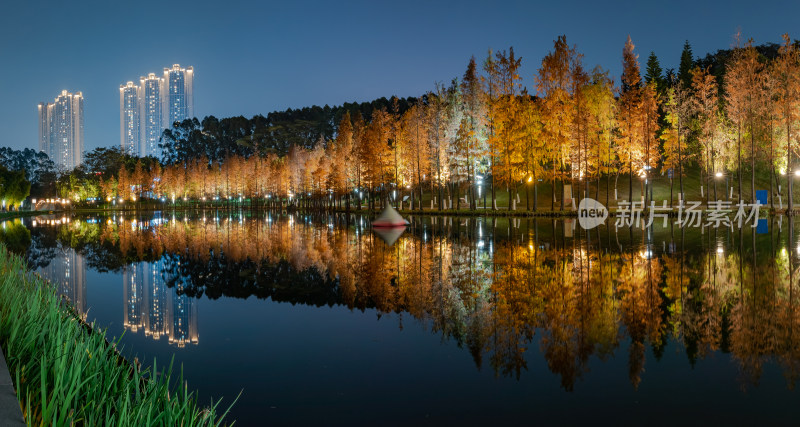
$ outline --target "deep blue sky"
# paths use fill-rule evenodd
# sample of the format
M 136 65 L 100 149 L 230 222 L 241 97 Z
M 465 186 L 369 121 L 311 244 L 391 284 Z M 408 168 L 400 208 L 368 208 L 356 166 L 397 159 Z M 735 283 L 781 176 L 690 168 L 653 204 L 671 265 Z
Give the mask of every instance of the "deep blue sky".
M 36 103 L 51 100 L 63 89 L 84 92 L 86 150 L 119 143 L 119 85 L 176 63 L 195 67 L 195 113 L 198 117 L 266 114 L 274 110 L 375 99 L 382 96 L 416 96 L 432 88 L 434 83 L 462 75 L 471 54 L 482 60 L 488 48 L 504 49 L 511 45 L 523 60 L 523 84 L 532 86 L 532 75 L 558 35 L 562 34 L 583 53 L 587 69 L 600 64 L 619 80 L 621 53 L 627 34 L 631 35 L 643 63 L 651 50 L 658 54 L 664 68 L 676 67 L 684 40 L 689 39 L 696 56 L 730 46 L 737 27 L 758 43 L 779 42 L 782 32 L 800 39 L 800 2 L 740 1 L 719 2 L 689 1 L 458 1 L 332 2 L 282 1 L 278 2 L 198 1 L 180 3 L 171 1 L 101 2 L 96 3 L 21 1 L 4 2 L 0 18 L 0 146 L 37 148 Z

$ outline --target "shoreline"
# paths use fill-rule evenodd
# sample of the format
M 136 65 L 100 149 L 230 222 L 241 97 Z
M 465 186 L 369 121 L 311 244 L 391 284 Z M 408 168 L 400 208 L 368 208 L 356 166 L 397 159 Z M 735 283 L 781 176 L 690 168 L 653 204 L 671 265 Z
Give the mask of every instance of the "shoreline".
M 281 208 L 273 207 L 225 206 L 146 206 L 137 208 L 77 208 L 65 210 L 43 211 L 27 211 L 15 212 L 0 216 L 0 220 L 12 219 L 42 215 L 52 215 L 70 213 L 86 214 L 91 213 L 124 213 L 172 211 L 176 212 L 199 211 L 273 212 L 294 213 L 333 213 L 375 215 L 382 212 L 383 208 L 369 209 L 371 208 L 353 209 L 340 208 L 328 209 L 285 207 Z M 475 210 L 465 209 L 445 209 L 441 210 L 435 209 L 396 209 L 402 215 L 442 216 L 501 217 L 554 218 L 578 218 L 578 210 L 539 210 L 535 211 L 521 210 L 508 210 L 504 208 L 499 208 L 495 210 L 479 208 Z M 800 213 L 800 208 L 796 208 L 791 213 L 784 209 L 772 209 L 761 205 L 759 212 L 760 217 L 766 217 L 790 215 Z M 615 217 L 623 213 L 617 208 L 609 208 L 608 213 L 609 217 Z M 663 212 L 670 217 L 678 217 L 678 210 L 675 206 L 671 211 Z M 703 212 L 714 211 L 701 204 L 699 211 Z M 735 205 L 728 209 L 728 215 L 737 213 Z M 633 211 L 642 214 L 649 214 L 649 209 Z
M 209 407 L 198 405 L 195 394 L 187 389 L 182 377 L 174 376 L 172 363 L 160 369 L 154 359 L 152 368 L 141 369 L 120 354 L 117 347 L 119 339 L 108 341 L 106 333 L 78 316 L 66 300 L 58 294 L 52 283 L 29 271 L 23 260 L 0 243 L 0 341 L 19 405 L 29 424 L 48 423 L 62 425 L 76 422 L 90 424 L 114 424 L 125 421 L 160 418 L 164 424 L 219 425 L 228 412 L 218 413 L 218 401 Z

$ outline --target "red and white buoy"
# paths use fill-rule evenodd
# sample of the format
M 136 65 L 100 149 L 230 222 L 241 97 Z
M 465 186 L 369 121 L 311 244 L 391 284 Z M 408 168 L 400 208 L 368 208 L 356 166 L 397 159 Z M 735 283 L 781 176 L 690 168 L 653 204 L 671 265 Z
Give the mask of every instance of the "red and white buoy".
M 404 227 L 410 223 L 402 217 L 395 209 L 388 205 L 384 210 L 376 219 L 372 221 L 373 228 L 385 228 Z

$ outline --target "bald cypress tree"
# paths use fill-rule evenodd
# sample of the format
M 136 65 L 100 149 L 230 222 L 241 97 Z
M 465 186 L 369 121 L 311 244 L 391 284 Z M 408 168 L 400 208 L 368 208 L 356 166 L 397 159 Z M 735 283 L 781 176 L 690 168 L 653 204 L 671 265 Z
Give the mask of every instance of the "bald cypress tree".
M 639 124 L 639 117 L 642 99 L 641 78 L 638 57 L 634 52 L 634 46 L 629 35 L 623 51 L 623 72 L 621 80 L 621 90 L 619 100 L 619 126 L 620 135 L 618 151 L 622 163 L 621 171 L 629 173 L 629 201 L 633 201 L 633 175 L 638 171 L 634 166 L 634 160 L 639 161 L 643 153 L 638 144 L 641 140 L 641 128 Z
M 800 51 L 795 44 L 791 43 L 788 34 L 783 35 L 784 42 L 780 49 L 779 57 L 772 65 L 772 73 L 775 80 L 775 101 L 777 105 L 778 116 L 782 124 L 786 147 L 786 166 L 788 186 L 788 201 L 787 214 L 793 214 L 793 185 L 792 172 L 795 167 L 793 160 L 796 156 L 798 143 L 797 141 L 799 132 L 797 123 L 800 118 Z
M 483 93 L 480 79 L 474 55 L 470 60 L 466 71 L 460 83 L 460 88 L 462 95 L 463 114 L 461 132 L 462 138 L 457 138 L 456 149 L 453 153 L 459 153 L 456 158 L 463 159 L 466 166 L 467 180 L 469 188 L 470 202 L 470 209 L 475 210 L 477 206 L 476 202 L 475 183 L 476 172 L 474 159 L 480 155 L 479 151 L 482 119 L 482 103 Z

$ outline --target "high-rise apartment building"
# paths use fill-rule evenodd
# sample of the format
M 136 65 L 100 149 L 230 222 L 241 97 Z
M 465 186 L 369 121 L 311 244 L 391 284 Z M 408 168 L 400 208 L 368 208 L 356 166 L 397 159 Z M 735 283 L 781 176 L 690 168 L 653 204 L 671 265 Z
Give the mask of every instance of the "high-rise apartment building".
M 142 156 L 151 155 L 159 157 L 161 153 L 158 146 L 164 129 L 170 128 L 174 122 L 194 117 L 193 108 L 193 67 L 181 68 L 178 63 L 169 68 L 164 68 L 164 75 L 160 77 L 153 73 L 140 77 L 138 86 L 131 82 L 120 86 L 120 105 L 121 147 L 132 154 Z M 138 130 L 134 129 L 134 116 L 138 117 Z M 137 132 L 139 137 L 132 136 Z
M 161 135 L 165 127 L 163 118 L 162 97 L 163 80 L 151 72 L 148 76 L 140 78 L 140 95 L 139 99 L 141 123 L 141 138 L 139 150 L 137 154 L 141 156 L 152 155 L 158 156 L 160 153 L 158 146 Z
M 58 166 L 65 169 L 71 169 L 81 164 L 84 144 L 83 96 L 81 92 L 71 93 L 65 90 L 51 103 L 42 103 L 38 104 L 39 132 L 39 149 L 47 154 L 50 159 Z
M 124 151 L 132 155 L 139 155 L 140 131 L 139 90 L 139 86 L 135 85 L 131 80 L 125 85 L 120 85 L 120 121 L 121 125 L 120 130 L 121 146 Z
M 166 88 L 164 95 L 164 101 L 165 127 L 171 127 L 174 122 L 179 122 L 194 117 L 193 110 L 193 67 L 181 68 L 179 64 L 175 64 L 170 68 L 164 68 L 163 80 Z

